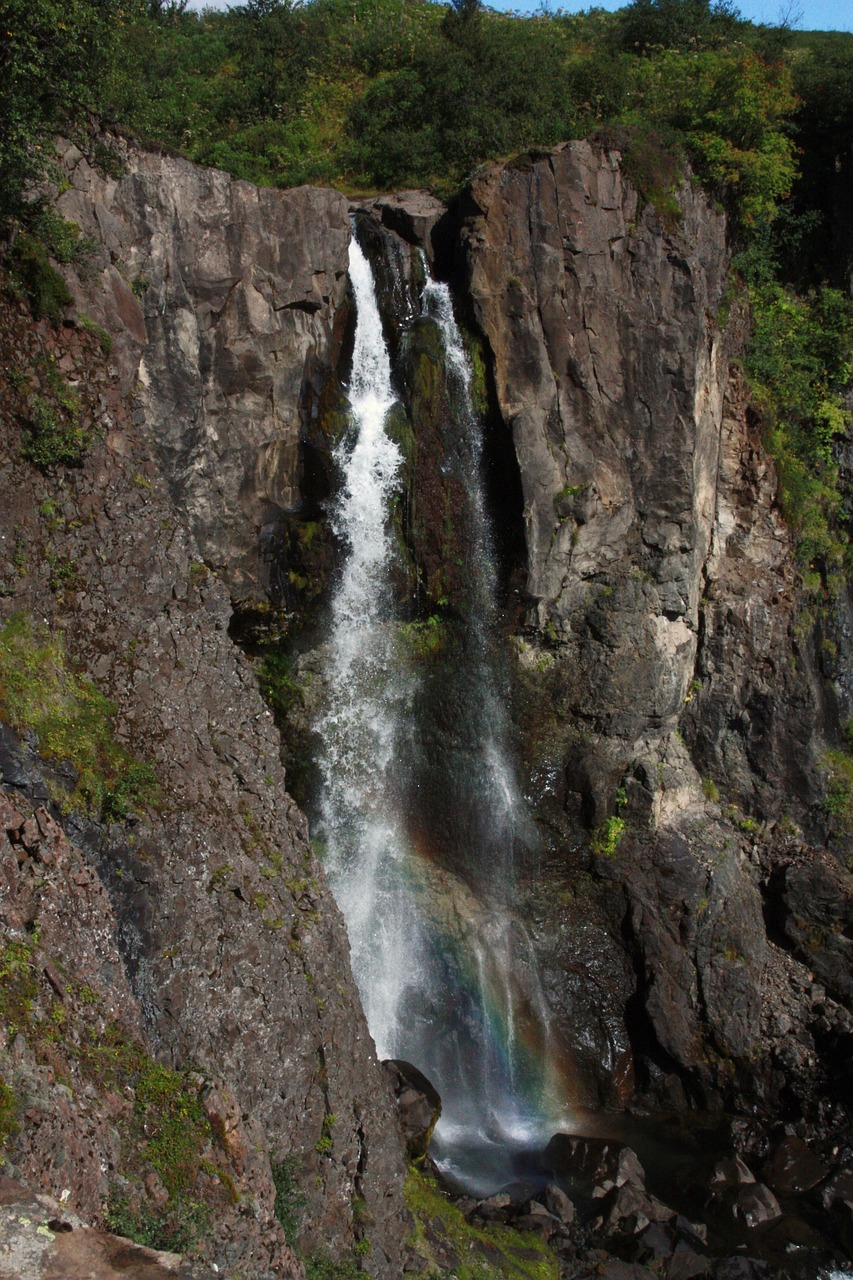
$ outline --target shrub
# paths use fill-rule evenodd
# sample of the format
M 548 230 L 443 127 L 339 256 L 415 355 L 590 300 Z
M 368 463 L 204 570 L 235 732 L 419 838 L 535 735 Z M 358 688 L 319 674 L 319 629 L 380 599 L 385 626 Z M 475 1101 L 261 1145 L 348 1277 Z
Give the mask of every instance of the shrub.
M 307 1200 L 297 1176 L 300 1162 L 298 1156 L 290 1156 L 280 1162 L 272 1165 L 272 1173 L 276 1194 L 274 1209 L 275 1215 L 283 1229 L 288 1243 L 294 1246 L 301 1227 L 302 1216 Z
M 626 828 L 625 819 L 614 815 L 604 821 L 593 833 L 590 840 L 590 849 L 595 856 L 615 857 Z
M 56 326 L 60 321 L 62 308 L 70 304 L 72 299 L 69 289 L 63 278 L 50 263 L 48 251 L 44 243 L 35 236 L 22 232 L 16 238 L 7 260 L 8 269 L 13 282 L 18 286 L 26 297 L 35 319 L 47 318 Z

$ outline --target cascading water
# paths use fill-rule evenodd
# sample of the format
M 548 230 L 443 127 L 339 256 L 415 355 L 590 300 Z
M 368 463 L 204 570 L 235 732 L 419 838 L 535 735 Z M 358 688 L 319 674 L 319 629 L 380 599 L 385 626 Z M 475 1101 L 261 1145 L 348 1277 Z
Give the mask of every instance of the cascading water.
M 481 425 L 471 403 L 471 373 L 446 286 L 427 282 L 422 311 L 441 331 L 456 457 L 448 461 L 466 478 L 465 616 L 457 621 L 458 651 L 432 678 L 441 689 L 441 725 L 418 722 L 418 710 L 436 703 L 424 694 L 428 681 L 407 652 L 391 589 L 396 550 L 389 517 L 404 458 L 384 427 L 395 400 L 389 359 L 368 261 L 354 240 L 349 263 L 357 316 L 350 392 L 351 428 L 336 452 L 344 482 L 331 519 L 346 554 L 333 602 L 325 710 L 320 720 L 322 791 L 318 813 L 331 885 L 347 922 L 355 974 L 379 1056 L 409 1059 L 434 1082 L 442 1096 L 443 1113 L 436 1137 L 436 1154 L 472 1186 L 489 1184 L 475 1170 L 484 1149 L 527 1144 L 554 1130 L 561 1109 L 545 1008 L 530 940 L 511 910 L 518 850 L 529 845 L 530 824 L 510 761 L 509 732 L 493 639 L 497 574 L 484 498 Z M 430 822 L 441 806 L 452 813 L 442 841 L 431 839 Z

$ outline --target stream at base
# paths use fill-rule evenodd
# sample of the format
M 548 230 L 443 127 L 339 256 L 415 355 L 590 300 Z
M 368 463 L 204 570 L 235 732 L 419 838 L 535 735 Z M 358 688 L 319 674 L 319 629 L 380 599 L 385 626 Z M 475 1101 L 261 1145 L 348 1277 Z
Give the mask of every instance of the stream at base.
M 392 517 L 405 459 L 386 427 L 397 400 L 369 261 L 353 239 L 349 261 L 356 316 L 348 430 L 334 453 L 342 481 L 330 518 L 344 555 L 332 601 L 324 709 L 318 721 L 321 786 L 314 829 L 325 846 L 329 881 L 347 923 L 353 968 L 379 1058 L 406 1059 L 427 1076 L 442 1097 L 442 1117 L 435 1136 L 434 1155 L 460 1184 L 490 1184 L 528 1151 L 541 1146 L 566 1118 L 565 1092 L 531 940 L 512 910 L 517 864 L 535 840 L 513 765 L 496 623 L 496 570 L 482 477 L 482 426 L 472 406 L 470 370 L 446 286 L 427 281 L 419 323 L 434 325 L 440 335 L 446 378 L 446 403 L 453 422 L 453 456 L 442 462 L 464 476 L 466 544 L 461 552 L 465 577 L 464 614 L 447 625 L 430 619 L 434 634 L 447 635 L 443 664 L 426 676 L 411 637 L 424 635 L 402 620 L 392 587 L 397 548 Z

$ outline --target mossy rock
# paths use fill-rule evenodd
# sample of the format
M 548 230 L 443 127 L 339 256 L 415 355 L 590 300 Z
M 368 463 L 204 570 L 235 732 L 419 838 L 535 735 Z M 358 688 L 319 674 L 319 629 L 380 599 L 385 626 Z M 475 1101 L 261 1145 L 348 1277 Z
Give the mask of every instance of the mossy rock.
M 560 1272 L 556 1257 L 540 1236 L 497 1224 L 477 1226 L 470 1223 L 456 1204 L 442 1192 L 437 1182 L 413 1167 L 408 1172 L 404 1191 L 406 1203 L 415 1223 L 410 1245 L 428 1264 L 421 1274 L 427 1277 L 447 1275 L 446 1262 L 452 1261 L 453 1272 L 459 1280 L 558 1280 Z

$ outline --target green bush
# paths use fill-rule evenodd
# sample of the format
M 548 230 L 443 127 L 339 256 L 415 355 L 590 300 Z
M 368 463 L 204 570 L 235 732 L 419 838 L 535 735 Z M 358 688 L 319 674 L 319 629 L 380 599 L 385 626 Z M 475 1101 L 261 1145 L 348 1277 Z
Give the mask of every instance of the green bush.
M 849 560 L 849 536 L 835 453 L 836 444 L 848 431 L 849 415 L 845 400 L 853 371 L 853 302 L 838 290 L 822 287 L 802 297 L 773 279 L 775 263 L 766 241 L 738 260 L 746 275 L 753 324 L 745 361 L 753 400 L 764 421 L 767 447 L 777 466 L 780 502 L 797 540 L 797 553 L 808 586 L 815 590 L 831 586 L 832 575 L 846 571 Z
M 83 463 L 89 448 L 89 436 L 79 423 L 79 405 L 72 409 L 57 406 L 56 402 L 41 395 L 36 395 L 30 400 L 29 412 L 25 424 L 25 437 L 22 449 L 23 456 L 43 470 L 56 466 L 80 467 Z
M 6 263 L 11 281 L 26 297 L 35 319 L 47 318 L 56 326 L 60 322 L 62 308 L 72 303 L 71 294 L 64 280 L 51 264 L 46 246 L 35 236 L 22 232 L 16 238 Z
M 613 815 L 604 821 L 593 833 L 590 839 L 590 849 L 595 856 L 615 857 L 626 828 L 626 821 L 619 816 Z

